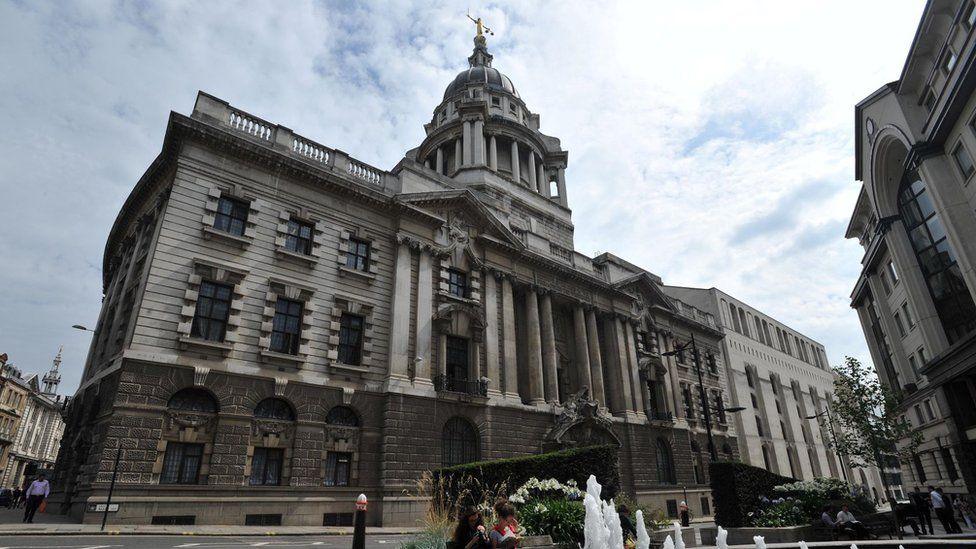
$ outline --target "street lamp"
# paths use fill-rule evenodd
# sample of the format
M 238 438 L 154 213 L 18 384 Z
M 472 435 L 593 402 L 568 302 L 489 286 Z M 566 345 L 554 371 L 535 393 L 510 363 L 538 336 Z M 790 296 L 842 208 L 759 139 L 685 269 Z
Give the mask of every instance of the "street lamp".
M 703 381 L 703 376 L 701 366 L 700 355 L 695 340 L 693 333 L 690 341 L 682 346 L 676 347 L 673 351 L 662 353 L 662 356 L 675 356 L 683 352 L 690 346 L 698 380 L 698 387 L 703 408 L 710 457 L 713 462 L 718 460 L 717 452 L 713 440 L 711 420 L 711 413 L 708 399 Z M 726 412 L 737 412 L 743 410 L 743 407 L 735 407 L 726 410 Z
M 78 324 L 77 324 L 70 326 L 74 329 L 85 331 L 88 331 L 94 333 L 95 331 L 90 329 L 85 326 Z
M 837 453 L 836 442 L 836 435 L 834 431 L 833 423 L 829 408 L 830 407 L 826 407 L 820 412 L 810 416 L 806 416 L 805 419 L 809 420 L 818 419 L 826 414 L 828 421 L 828 425 L 831 437 L 831 441 L 834 447 L 835 454 Z M 846 466 L 841 459 L 841 469 L 845 482 L 849 482 L 849 479 L 847 475 Z

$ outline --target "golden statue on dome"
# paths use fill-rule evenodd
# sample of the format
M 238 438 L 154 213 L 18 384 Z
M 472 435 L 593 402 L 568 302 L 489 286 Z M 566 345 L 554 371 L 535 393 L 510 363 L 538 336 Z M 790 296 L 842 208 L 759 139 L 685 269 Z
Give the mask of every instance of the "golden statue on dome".
M 484 25 L 482 18 L 474 18 L 469 14 L 466 15 L 470 20 L 476 24 L 477 29 L 477 33 L 476 37 L 483 37 L 485 32 L 491 35 L 494 35 L 494 33 L 491 29 Z

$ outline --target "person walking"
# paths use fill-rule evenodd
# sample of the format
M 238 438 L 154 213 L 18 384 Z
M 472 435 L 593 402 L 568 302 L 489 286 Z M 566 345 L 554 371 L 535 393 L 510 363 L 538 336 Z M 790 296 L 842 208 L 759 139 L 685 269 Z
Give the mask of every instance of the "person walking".
M 690 511 L 689 507 L 685 501 L 681 501 L 679 508 L 679 515 L 682 528 L 683 527 L 690 527 Z
M 930 504 L 928 498 L 921 493 L 917 488 L 910 498 L 917 514 L 922 535 L 930 534 L 934 535 Z
M 945 530 L 946 534 L 950 534 L 961 533 L 961 529 L 952 515 L 952 509 L 946 503 L 944 494 L 940 488 L 929 486 L 929 496 L 934 512 Z
M 23 522 L 26 523 L 32 523 L 36 512 L 41 503 L 48 497 L 50 490 L 50 484 L 46 479 L 44 474 L 40 474 L 29 486 L 26 491 L 27 500 Z

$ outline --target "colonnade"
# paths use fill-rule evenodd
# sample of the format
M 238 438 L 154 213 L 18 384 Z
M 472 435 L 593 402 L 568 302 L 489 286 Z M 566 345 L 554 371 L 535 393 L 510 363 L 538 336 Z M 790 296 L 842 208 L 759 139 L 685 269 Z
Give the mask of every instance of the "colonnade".
M 486 167 L 495 172 L 499 172 L 498 151 L 501 141 L 506 141 L 510 145 L 511 173 L 512 179 L 519 184 L 526 183 L 529 188 L 548 198 L 553 199 L 564 206 L 567 206 L 566 198 L 564 166 L 545 166 L 545 159 L 530 146 L 510 136 L 486 132 L 484 122 L 480 117 L 462 120 L 460 135 L 453 140 L 454 154 L 454 166 L 447 166 L 448 159 L 444 152 L 444 147 L 451 147 L 451 140 L 436 147 L 432 163 L 430 157 L 426 161 L 427 167 L 443 174 L 448 173 L 449 169 L 456 171 L 466 167 Z M 525 165 L 523 167 L 521 153 L 527 152 Z M 556 194 L 552 193 L 551 184 L 554 180 L 556 184 Z

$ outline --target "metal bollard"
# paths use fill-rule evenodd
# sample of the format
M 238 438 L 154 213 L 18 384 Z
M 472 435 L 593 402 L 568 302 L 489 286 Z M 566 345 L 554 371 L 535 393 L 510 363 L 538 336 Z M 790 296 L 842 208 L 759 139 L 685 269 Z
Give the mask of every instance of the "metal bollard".
M 356 512 L 354 522 L 354 531 L 353 536 L 352 549 L 365 549 L 365 527 L 367 504 L 367 498 L 365 494 L 360 494 L 357 499 L 356 504 Z

